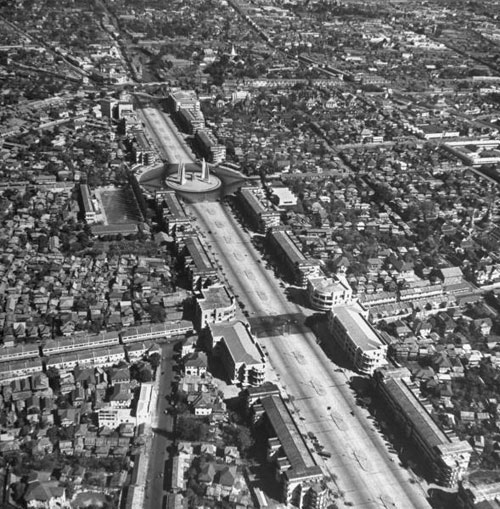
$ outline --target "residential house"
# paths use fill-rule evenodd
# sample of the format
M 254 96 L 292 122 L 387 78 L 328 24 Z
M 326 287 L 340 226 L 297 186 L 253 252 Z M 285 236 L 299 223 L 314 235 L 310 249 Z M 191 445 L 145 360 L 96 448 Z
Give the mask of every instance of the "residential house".
M 66 498 L 65 489 L 56 481 L 36 479 L 28 482 L 24 496 L 24 500 L 28 509 L 70 509 L 69 501 Z
M 196 352 L 189 354 L 184 363 L 184 374 L 186 375 L 205 376 L 207 370 L 208 362 L 206 354 L 203 352 Z

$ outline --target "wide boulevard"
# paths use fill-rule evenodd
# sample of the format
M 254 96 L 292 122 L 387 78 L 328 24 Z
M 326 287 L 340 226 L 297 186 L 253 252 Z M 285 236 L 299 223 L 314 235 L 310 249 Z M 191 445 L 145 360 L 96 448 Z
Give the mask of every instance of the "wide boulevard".
M 187 164 L 194 162 L 194 158 L 190 150 L 185 141 L 177 130 L 171 118 L 165 112 L 153 107 L 145 107 L 138 110 L 141 117 L 146 127 L 156 144 L 164 159 L 173 164 L 178 164 L 182 163 Z
M 244 305 L 252 322 L 261 317 L 289 317 L 290 327 L 282 330 L 285 334 L 258 339 L 265 348 L 277 379 L 292 401 L 302 429 L 315 435 L 331 456 L 324 462 L 325 472 L 331 474 L 343 495 L 341 499 L 346 506 L 367 508 L 429 508 L 425 493 L 419 483 L 415 482 L 411 473 L 400 466 L 397 456 L 389 452 L 382 437 L 364 410 L 357 406 L 347 376 L 342 372 L 335 371 L 335 366 L 317 343 L 317 338 L 304 324 L 304 309 L 288 299 L 272 271 L 265 267 L 265 262 L 252 243 L 252 237 L 240 226 L 228 205 L 221 202 L 200 202 L 190 206 L 200 233 L 217 261 L 231 290 Z M 163 148 L 168 151 L 168 139 Z

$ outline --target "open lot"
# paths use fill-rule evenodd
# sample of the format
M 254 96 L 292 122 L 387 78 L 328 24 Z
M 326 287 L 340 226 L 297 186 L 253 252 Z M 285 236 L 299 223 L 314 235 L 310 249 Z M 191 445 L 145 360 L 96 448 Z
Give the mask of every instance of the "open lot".
M 132 190 L 119 188 L 111 189 L 106 188 L 98 190 L 99 200 L 103 209 L 106 224 L 140 223 L 143 219 L 139 207 Z

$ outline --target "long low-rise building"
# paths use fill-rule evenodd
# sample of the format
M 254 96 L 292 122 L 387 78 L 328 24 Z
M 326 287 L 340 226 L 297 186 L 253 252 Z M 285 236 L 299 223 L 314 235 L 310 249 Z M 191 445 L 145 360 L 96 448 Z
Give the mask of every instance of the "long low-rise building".
M 91 364 L 95 366 L 109 366 L 125 360 L 125 351 L 123 345 L 111 346 L 113 347 L 96 348 L 89 350 L 85 350 L 50 356 L 45 362 L 47 367 L 54 367 L 60 369 L 72 369 L 77 365 L 81 366 L 87 364 Z
M 34 373 L 42 372 L 43 368 L 42 361 L 40 357 L 28 359 L 16 360 L 0 363 L 0 381 L 8 381 L 23 378 Z
M 435 284 L 433 285 L 423 285 L 401 290 L 399 291 L 401 301 L 412 300 L 416 300 L 424 298 L 430 298 L 443 296 L 444 290 L 443 285 L 439 284 Z
M 265 199 L 264 190 L 258 187 L 242 187 L 238 192 L 238 196 L 240 204 L 252 227 L 257 231 L 261 233 L 266 233 L 269 229 L 280 225 L 280 212 L 276 210 L 272 203 Z
M 210 337 L 209 342 L 216 355 L 221 359 L 229 379 L 232 383 L 244 386 L 256 386 L 260 385 L 264 382 L 265 370 L 265 356 L 260 346 L 251 333 L 248 325 L 239 321 L 226 324 L 215 324 L 209 325 L 209 329 Z
M 193 327 L 192 322 L 185 320 L 181 320 L 177 322 L 167 322 L 160 324 L 148 325 L 137 327 L 132 327 L 120 333 L 123 344 L 134 342 L 147 341 L 145 340 L 168 338 L 186 334 L 193 331 Z
M 142 424 L 150 421 L 151 414 L 153 413 L 156 402 L 154 387 L 152 382 L 147 383 L 141 383 L 139 398 L 137 402 L 136 419 L 136 425 Z
M 253 414 L 254 425 L 259 432 L 264 432 L 268 439 L 267 459 L 274 464 L 276 480 L 280 483 L 282 492 L 281 501 L 285 503 L 301 509 L 321 509 L 326 507 L 326 488 L 321 467 L 317 464 L 307 446 L 291 414 L 280 396 L 268 386 L 262 386 L 263 391 L 261 395 L 258 394 L 259 389 L 249 393 L 250 397 L 247 402 Z
M 454 486 L 461 480 L 468 469 L 472 448 L 468 442 L 459 440 L 455 437 L 451 437 L 441 429 L 423 405 L 421 397 L 417 394 L 419 388 L 412 382 L 410 370 L 404 368 L 397 369 L 381 369 L 376 372 L 374 378 L 378 391 L 390 407 L 396 419 L 403 425 L 408 437 L 414 441 L 431 466 L 435 480 L 439 483 L 446 486 Z
M 201 111 L 197 111 L 183 108 L 180 108 L 175 114 L 178 123 L 183 130 L 190 134 L 196 134 L 205 127 L 205 120 L 203 115 Z
M 500 140 L 471 139 L 466 141 L 449 141 L 444 144 L 444 148 L 457 157 L 466 163 L 473 166 L 479 166 L 491 164 L 498 164 L 500 161 Z
M 111 332 L 92 335 L 78 335 L 68 338 L 45 341 L 41 346 L 28 344 L 11 347 L 0 348 L 0 380 L 8 380 L 20 378 L 42 370 L 42 361 L 48 367 L 52 366 L 64 369 L 71 369 L 77 365 L 92 364 L 98 366 L 111 365 L 122 360 L 126 360 L 125 350 L 122 344 L 131 344 L 184 335 L 193 331 L 193 323 L 184 319 L 179 321 L 131 328 L 121 332 Z M 146 343 L 128 352 L 129 358 L 135 358 L 145 352 L 147 348 Z
M 22 344 L 9 347 L 4 347 L 0 348 L 0 363 L 7 362 L 11 362 L 16 360 L 33 358 L 40 356 L 40 352 L 38 344 Z
M 184 264 L 187 271 L 190 283 L 193 289 L 198 289 L 219 282 L 218 270 L 197 236 L 193 236 L 185 238 L 184 259 Z
M 85 221 L 89 223 L 93 223 L 96 219 L 96 214 L 91 197 L 89 187 L 85 184 L 80 184 L 80 194 L 82 213 Z
M 151 164 L 154 158 L 154 150 L 149 141 L 146 137 L 142 131 L 137 129 L 138 130 L 133 130 L 133 135 L 135 139 L 134 147 L 135 161 L 138 164 L 146 165 Z
M 124 223 L 122 224 L 94 225 L 92 225 L 91 230 L 92 234 L 98 237 L 105 237 L 111 235 L 119 235 L 126 236 L 138 234 L 139 230 L 138 225 L 134 223 Z
M 223 162 L 226 157 L 226 147 L 216 139 L 212 132 L 207 129 L 200 128 L 196 131 L 195 142 L 203 157 L 207 159 L 210 162 L 216 164 Z
M 84 350 L 101 347 L 118 345 L 120 342 L 120 337 L 118 332 L 109 332 L 100 334 L 75 336 L 69 338 L 50 340 L 44 342 L 41 348 L 43 356 L 49 356 L 73 351 Z
M 271 229 L 267 235 L 268 244 L 271 250 L 274 254 L 285 266 L 292 275 L 296 284 L 300 286 L 305 287 L 307 283 L 307 279 L 311 277 L 319 277 L 321 274 L 321 265 L 318 260 L 308 259 L 302 252 L 296 243 L 292 238 L 288 232 L 281 229 Z
M 190 217 L 186 213 L 182 205 L 178 199 L 174 191 L 162 191 L 161 193 L 157 193 L 156 198 L 157 202 L 162 209 L 162 217 L 165 222 L 166 230 L 169 235 L 173 236 L 176 242 L 183 239 L 188 233 L 192 231 L 192 225 Z
M 358 298 L 361 305 L 365 308 L 369 308 L 373 306 L 395 303 L 398 301 L 398 294 L 395 292 L 384 291 L 371 294 L 361 294 Z
M 371 375 L 378 368 L 384 366 L 387 362 L 387 345 L 382 342 L 377 334 L 364 317 L 352 306 L 337 306 L 332 308 L 329 314 L 329 330 L 334 340 L 342 349 L 355 369 L 361 373 Z

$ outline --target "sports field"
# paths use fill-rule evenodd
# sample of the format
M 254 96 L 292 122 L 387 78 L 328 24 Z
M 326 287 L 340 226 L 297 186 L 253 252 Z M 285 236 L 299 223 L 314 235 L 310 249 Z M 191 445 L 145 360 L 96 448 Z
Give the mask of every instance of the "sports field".
M 140 223 L 143 219 L 139 206 L 131 189 L 119 189 L 101 189 L 97 194 L 104 213 L 106 224 Z

